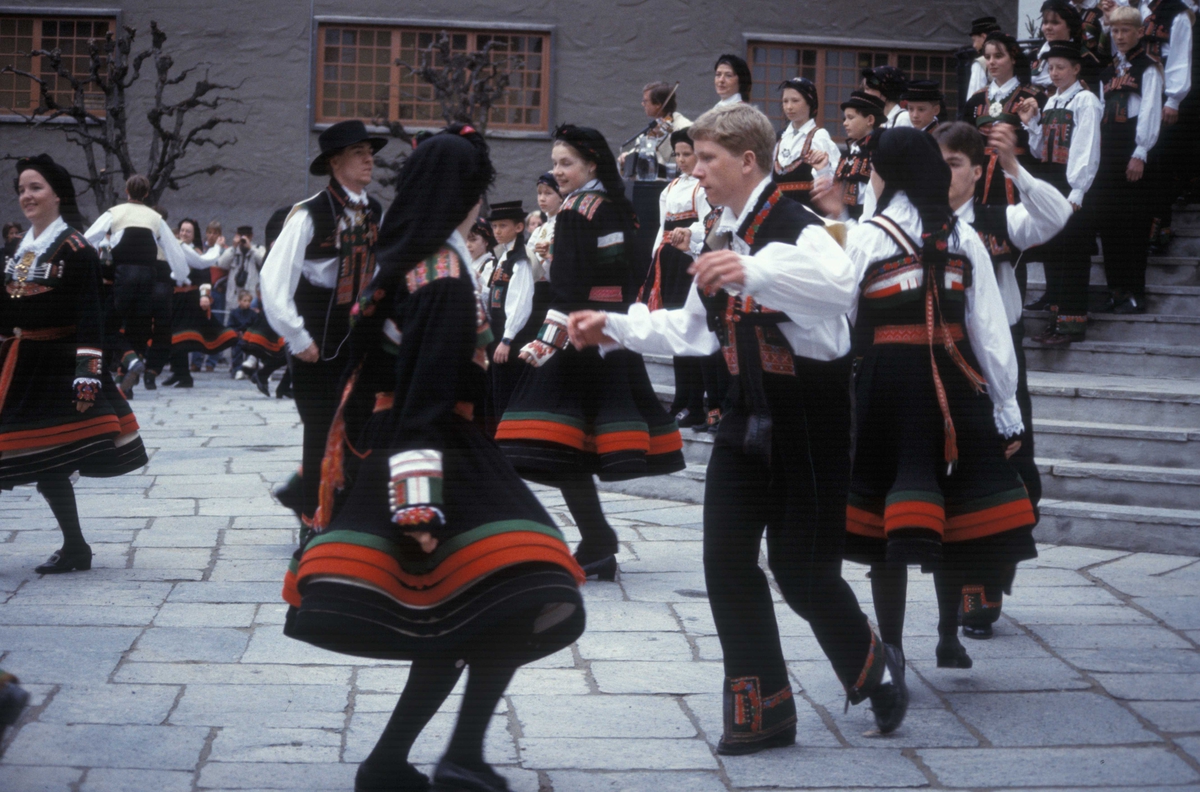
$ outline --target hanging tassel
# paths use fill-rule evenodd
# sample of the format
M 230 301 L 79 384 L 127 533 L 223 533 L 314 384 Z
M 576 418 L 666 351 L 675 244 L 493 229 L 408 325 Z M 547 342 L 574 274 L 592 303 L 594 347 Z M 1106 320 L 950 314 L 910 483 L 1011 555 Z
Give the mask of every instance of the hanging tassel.
M 361 362 L 347 380 L 327 438 L 326 447 L 321 464 L 318 506 L 313 519 L 313 529 L 318 532 L 327 528 L 332 516 L 335 494 L 345 487 L 345 451 L 349 444 L 347 438 L 344 411 L 361 369 Z

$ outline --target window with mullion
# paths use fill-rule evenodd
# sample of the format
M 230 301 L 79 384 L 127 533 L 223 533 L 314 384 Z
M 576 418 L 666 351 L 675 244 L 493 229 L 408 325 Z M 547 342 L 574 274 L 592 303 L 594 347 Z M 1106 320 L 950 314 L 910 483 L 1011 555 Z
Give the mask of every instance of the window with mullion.
M 90 52 L 93 41 L 103 41 L 116 22 L 112 17 L 0 16 L 0 66 L 10 66 L 36 75 L 46 81 L 52 97 L 59 105 L 70 106 L 74 100 L 70 80 L 54 72 L 47 57 L 31 55 L 36 50 L 61 50 L 64 66 L 76 79 L 87 79 L 91 66 Z M 12 74 L 0 75 L 0 112 L 11 111 L 27 114 L 38 110 L 40 91 L 37 85 L 27 78 Z M 84 94 L 85 109 L 102 115 L 104 96 L 102 91 L 94 90 Z

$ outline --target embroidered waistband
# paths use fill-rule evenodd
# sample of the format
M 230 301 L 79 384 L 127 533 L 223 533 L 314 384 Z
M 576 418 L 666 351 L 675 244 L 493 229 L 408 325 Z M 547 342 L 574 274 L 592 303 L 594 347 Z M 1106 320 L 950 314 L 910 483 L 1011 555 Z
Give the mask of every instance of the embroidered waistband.
M 874 331 L 874 344 L 901 344 L 926 345 L 930 343 L 928 328 L 924 325 L 917 325 L 891 325 L 876 327 Z M 943 326 L 949 331 L 950 338 L 956 342 L 963 340 L 965 335 L 961 324 L 954 323 Z
M 813 181 L 802 181 L 798 182 L 784 182 L 778 184 L 779 189 L 785 193 L 792 191 L 809 191 L 813 189 L 814 183 Z
M 394 392 L 377 392 L 375 398 L 374 413 L 384 412 L 393 409 L 395 401 L 395 397 Z M 455 403 L 454 410 L 455 414 L 468 421 L 474 421 L 474 404 L 468 401 L 459 401 Z
M 198 285 L 192 285 L 190 284 L 185 286 L 175 286 L 173 292 L 174 294 L 186 293 L 198 290 L 201 287 Z

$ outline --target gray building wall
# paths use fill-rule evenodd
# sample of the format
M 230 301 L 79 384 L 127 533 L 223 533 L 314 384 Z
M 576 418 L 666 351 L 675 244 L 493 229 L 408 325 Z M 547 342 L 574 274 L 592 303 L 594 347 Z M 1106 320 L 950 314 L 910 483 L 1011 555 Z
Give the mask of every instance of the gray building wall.
M 600 128 L 614 145 L 644 126 L 640 103 L 641 86 L 654 79 L 680 80 L 679 109 L 693 119 L 715 102 L 710 69 L 721 52 L 745 54 L 747 38 L 760 34 L 815 37 L 829 44 L 885 45 L 889 42 L 922 42 L 932 49 L 962 46 L 971 18 L 991 13 L 1009 32 L 1016 28 L 1018 0 L 938 0 L 914 3 L 892 0 L 653 0 L 631 5 L 611 2 L 428 0 L 424 2 L 301 0 L 215 0 L 194 4 L 168 0 L 144 0 L 120 6 L 120 23 L 138 28 L 142 43 L 149 39 L 149 22 L 154 19 L 169 36 L 166 48 L 180 67 L 209 61 L 212 81 L 243 85 L 237 94 L 244 104 L 231 110 L 246 123 L 226 130 L 239 141 L 226 149 L 197 149 L 186 161 L 188 168 L 220 162 L 232 169 L 210 177 L 200 176 L 162 199 L 173 222 L 185 216 L 222 222 L 228 234 L 236 224 L 252 223 L 259 237 L 270 212 L 318 190 L 320 181 L 307 175 L 307 162 L 319 150 L 311 110 L 315 53 L 312 44 L 312 20 L 330 17 L 487 26 L 492 23 L 551 26 L 551 126 L 566 121 Z M 492 200 L 522 199 L 534 209 L 534 180 L 549 164 L 549 135 L 514 138 L 495 136 L 491 142 L 499 174 Z M 57 133 L 0 122 L 0 150 L 13 156 L 46 151 L 83 173 L 83 156 Z M 0 0 L 0 10 L 47 13 L 48 0 Z M 118 8 L 111 0 L 50 0 L 62 10 Z M 0 189 L 0 220 L 22 219 L 12 191 Z M 132 93 L 135 119 L 147 107 L 152 80 L 144 78 Z M 135 163 L 146 162 L 147 140 L 134 138 Z M 84 215 L 96 217 L 95 206 L 84 200 Z

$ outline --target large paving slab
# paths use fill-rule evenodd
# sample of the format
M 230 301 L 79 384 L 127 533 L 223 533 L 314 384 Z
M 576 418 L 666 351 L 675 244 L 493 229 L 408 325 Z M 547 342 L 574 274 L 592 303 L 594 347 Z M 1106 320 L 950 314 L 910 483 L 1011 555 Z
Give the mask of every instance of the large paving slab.
M 806 623 L 775 594 L 777 618 L 798 701 L 798 745 L 749 757 L 722 757 L 714 751 L 722 728 L 722 656 L 704 586 L 699 507 L 660 498 L 603 493 L 604 504 L 622 541 L 619 580 L 585 585 L 589 629 L 576 645 L 518 671 L 488 731 L 485 751 L 518 792 L 698 792 L 817 789 L 1126 790 L 1200 790 L 1200 566 L 1194 557 L 1043 544 L 1039 559 L 1022 566 L 992 641 L 967 643 L 976 665 L 967 671 L 935 668 L 936 600 L 928 575 L 911 575 L 905 647 L 912 701 L 908 720 L 892 737 L 878 736 L 866 705 L 843 710 L 845 694 Z M 38 578 L 31 569 L 59 544 L 56 523 L 31 486 L 0 495 L 0 666 L 21 676 L 34 699 L 30 708 L 0 744 L 1 792 L 197 792 L 271 790 L 350 792 L 357 763 L 367 755 L 407 679 L 407 664 L 338 656 L 283 637 L 282 573 L 298 538 L 296 520 L 269 495 L 299 462 L 299 424 L 292 402 L 262 398 L 250 385 L 201 373 L 193 390 L 138 391 L 134 404 L 152 456 L 147 468 L 116 480 L 79 482 L 83 529 L 98 552 L 92 572 Z M 414 746 L 412 759 L 427 771 L 445 749 L 462 691 L 461 683 Z M 572 542 L 579 538 L 557 490 L 534 488 Z M 847 563 L 844 574 L 873 617 L 865 569 Z

